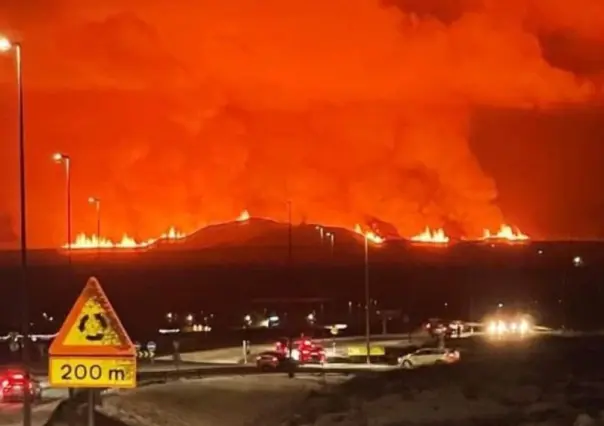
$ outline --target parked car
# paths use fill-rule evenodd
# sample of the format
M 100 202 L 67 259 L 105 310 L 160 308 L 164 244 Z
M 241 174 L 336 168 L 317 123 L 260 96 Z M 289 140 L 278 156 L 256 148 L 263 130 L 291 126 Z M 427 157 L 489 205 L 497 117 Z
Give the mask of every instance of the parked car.
M 403 368 L 407 368 L 409 369 L 424 366 L 440 364 L 449 364 L 457 362 L 460 360 L 460 355 L 457 350 L 434 348 L 423 348 L 398 358 L 398 364 Z
M 275 351 L 266 351 L 258 354 L 256 358 L 256 365 L 259 370 L 263 371 L 267 371 L 286 370 L 288 366 L 290 366 L 292 362 L 296 362 L 286 356 L 283 352 Z

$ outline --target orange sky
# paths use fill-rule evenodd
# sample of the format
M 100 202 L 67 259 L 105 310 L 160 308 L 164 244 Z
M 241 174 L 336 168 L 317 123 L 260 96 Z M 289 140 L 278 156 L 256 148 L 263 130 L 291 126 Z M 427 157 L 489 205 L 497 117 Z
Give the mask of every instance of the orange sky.
M 295 218 L 351 226 L 372 216 L 394 225 L 405 235 L 414 235 L 428 225 L 471 235 L 506 221 L 518 224 L 534 235 L 587 235 L 594 226 L 573 228 L 567 219 L 545 226 L 544 202 L 567 210 L 558 181 L 581 181 L 581 175 L 600 168 L 590 150 L 604 139 L 602 126 L 586 133 L 588 119 L 575 116 L 597 114 L 604 68 L 604 3 L 599 0 L 420 0 L 355 0 L 179 1 L 103 0 L 38 2 L 25 0 L 0 4 L 0 31 L 23 42 L 27 121 L 29 238 L 33 247 L 56 246 L 65 241 L 65 207 L 62 169 L 49 160 L 55 150 L 68 152 L 73 160 L 73 232 L 94 232 L 94 211 L 85 201 L 91 194 L 103 199 L 103 227 L 109 237 L 118 238 L 125 232 L 140 238 L 151 238 L 173 225 L 187 231 L 207 222 L 233 219 L 243 208 L 259 215 L 285 218 L 285 199 L 293 200 Z M 0 213 L 0 247 L 14 246 L 18 218 L 14 74 L 10 54 L 0 59 L 1 170 Z M 560 136 L 580 133 L 593 142 L 570 165 L 564 162 L 573 138 Z M 603 201 L 592 204 L 574 191 L 581 214 L 600 217 Z M 575 126 L 552 132 L 561 119 Z M 532 165 L 535 176 L 518 175 Z M 508 117 L 516 111 L 523 119 Z

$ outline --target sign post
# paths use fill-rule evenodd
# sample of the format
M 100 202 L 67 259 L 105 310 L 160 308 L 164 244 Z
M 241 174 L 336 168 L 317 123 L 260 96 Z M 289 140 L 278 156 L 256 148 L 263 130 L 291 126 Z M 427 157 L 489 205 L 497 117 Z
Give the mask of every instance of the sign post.
M 92 277 L 88 281 L 84 289 L 76 301 L 49 350 L 49 382 L 53 387 L 74 388 L 88 388 L 90 393 L 88 415 L 88 426 L 94 426 L 94 405 L 93 390 L 97 388 L 136 388 L 136 349 L 126 332 L 98 281 Z
M 157 344 L 153 341 L 149 341 L 146 346 L 149 352 L 150 359 L 151 363 L 154 363 L 155 353 L 155 352 L 157 348 Z

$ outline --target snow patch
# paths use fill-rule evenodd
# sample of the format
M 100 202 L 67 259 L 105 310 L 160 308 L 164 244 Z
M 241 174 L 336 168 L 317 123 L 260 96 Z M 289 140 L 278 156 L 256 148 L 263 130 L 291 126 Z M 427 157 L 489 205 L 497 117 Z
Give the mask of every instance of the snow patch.
M 286 376 L 265 375 L 215 377 L 211 379 L 185 380 L 140 388 L 117 395 L 111 395 L 104 399 L 102 411 L 106 414 L 133 426 L 266 426 L 280 424 L 283 419 L 288 417 L 294 407 L 300 404 L 311 391 L 321 388 L 323 378 L 309 376 L 291 379 Z M 333 377 L 324 378 L 332 382 L 342 381 Z

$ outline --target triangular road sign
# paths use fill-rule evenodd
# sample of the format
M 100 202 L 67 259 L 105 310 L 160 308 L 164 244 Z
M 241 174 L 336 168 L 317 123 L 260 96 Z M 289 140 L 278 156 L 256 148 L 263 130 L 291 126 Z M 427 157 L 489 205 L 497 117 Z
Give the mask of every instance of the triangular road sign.
M 67 317 L 49 350 L 50 356 L 67 355 L 110 356 L 119 356 L 136 357 L 136 350 L 99 283 L 95 278 L 91 277 Z

